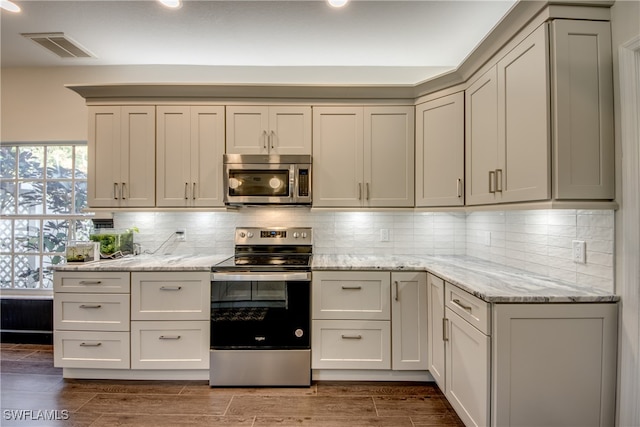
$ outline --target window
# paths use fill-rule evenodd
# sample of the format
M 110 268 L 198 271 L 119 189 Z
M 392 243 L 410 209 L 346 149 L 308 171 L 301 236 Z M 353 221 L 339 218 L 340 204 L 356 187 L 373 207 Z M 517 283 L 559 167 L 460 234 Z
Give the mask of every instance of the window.
M 87 193 L 87 147 L 85 143 L 59 143 L 31 144 L 3 144 L 0 148 L 0 205 L 2 216 L 0 220 L 0 289 L 51 290 L 53 274 L 48 267 L 64 262 L 66 243 L 72 239 L 87 240 L 93 224 L 81 210 L 86 207 Z

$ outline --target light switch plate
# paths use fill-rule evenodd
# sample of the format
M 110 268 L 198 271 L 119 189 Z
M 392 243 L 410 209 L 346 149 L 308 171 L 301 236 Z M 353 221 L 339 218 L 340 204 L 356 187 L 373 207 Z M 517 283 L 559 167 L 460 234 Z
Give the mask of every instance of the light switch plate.
M 390 240 L 389 233 L 389 229 L 380 229 L 380 241 L 384 242 L 388 242 Z

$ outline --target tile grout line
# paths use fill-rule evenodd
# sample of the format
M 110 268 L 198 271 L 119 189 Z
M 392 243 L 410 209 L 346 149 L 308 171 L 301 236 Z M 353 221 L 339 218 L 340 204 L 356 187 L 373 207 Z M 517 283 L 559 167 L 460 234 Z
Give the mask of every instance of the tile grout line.
M 370 397 L 372 401 L 376 414 L 376 417 L 380 417 L 378 409 L 375 401 L 375 397 L 372 395 Z
M 232 395 L 230 400 L 226 407 L 224 412 L 223 412 L 222 416 L 227 416 L 227 413 L 230 407 L 232 402 L 235 397 L 235 395 Z

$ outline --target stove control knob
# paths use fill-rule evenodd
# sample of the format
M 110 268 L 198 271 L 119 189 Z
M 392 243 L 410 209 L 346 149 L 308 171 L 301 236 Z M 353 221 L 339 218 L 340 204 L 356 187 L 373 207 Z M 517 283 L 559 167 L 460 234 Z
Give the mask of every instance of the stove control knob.
M 307 234 L 306 232 L 302 232 L 301 236 L 304 240 L 305 239 L 307 238 Z
M 248 238 L 251 238 L 255 235 L 251 232 L 248 232 L 247 235 Z
M 239 236 L 242 238 L 246 237 L 246 236 L 245 232 L 241 231 L 240 233 L 239 231 Z
M 294 232 L 293 235 L 293 237 L 297 239 L 298 238 L 300 237 L 300 233 L 296 232 Z

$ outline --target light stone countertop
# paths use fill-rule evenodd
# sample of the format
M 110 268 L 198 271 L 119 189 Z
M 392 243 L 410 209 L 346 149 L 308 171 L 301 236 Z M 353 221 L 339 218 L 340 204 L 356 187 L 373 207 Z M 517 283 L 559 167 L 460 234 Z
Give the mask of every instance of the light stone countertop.
M 95 262 L 83 263 L 69 263 L 53 267 L 54 271 L 161 271 L 210 271 L 212 266 L 232 256 L 230 253 L 229 255 L 170 255 L 166 256 L 158 255 L 149 255 L 127 256 L 112 260 L 103 260 Z
M 464 256 L 412 256 L 406 255 L 384 256 L 358 255 L 313 255 L 312 269 L 316 271 L 328 270 L 345 271 L 427 271 L 488 302 L 496 303 L 593 302 L 614 302 L 619 300 L 618 296 L 598 289 L 585 287 L 493 263 L 476 258 Z M 150 255 L 130 256 L 118 259 L 86 263 L 70 263 L 53 267 L 54 271 L 209 271 L 212 266 L 228 258 L 230 255 L 188 255 L 154 256 Z
M 364 256 L 342 255 L 313 255 L 313 269 L 317 271 L 328 270 L 356 271 L 361 270 L 418 271 L 427 271 L 488 302 L 496 303 L 595 302 L 614 302 L 619 300 L 618 296 L 596 288 L 590 288 L 569 283 L 517 269 L 504 266 L 468 256 Z

